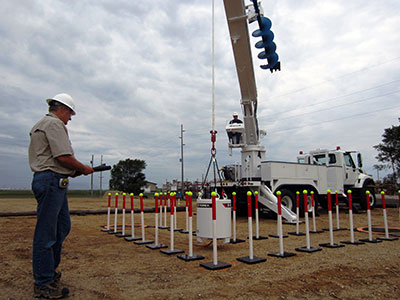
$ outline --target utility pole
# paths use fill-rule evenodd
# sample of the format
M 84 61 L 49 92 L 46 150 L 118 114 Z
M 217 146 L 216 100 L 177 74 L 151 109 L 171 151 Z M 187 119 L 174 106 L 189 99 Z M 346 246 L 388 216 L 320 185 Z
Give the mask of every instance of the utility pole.
M 179 137 L 181 140 L 181 156 L 180 160 L 181 164 L 181 197 L 183 197 L 184 193 L 184 167 L 183 150 L 183 146 L 185 145 L 183 139 L 183 133 L 185 132 L 183 128 L 183 124 L 181 124 L 181 136 Z
M 91 175 L 91 197 L 93 197 L 93 172 Z M 91 167 L 93 168 L 94 159 L 94 155 L 92 153 L 92 158 L 90 164 L 91 162 Z
M 100 177 L 99 175 L 100 179 L 100 192 L 99 197 L 103 196 L 102 195 L 102 181 L 103 175 L 102 177 L 102 172 L 100 172 Z M 101 160 L 100 165 L 104 164 L 103 163 L 103 155 L 101 155 Z

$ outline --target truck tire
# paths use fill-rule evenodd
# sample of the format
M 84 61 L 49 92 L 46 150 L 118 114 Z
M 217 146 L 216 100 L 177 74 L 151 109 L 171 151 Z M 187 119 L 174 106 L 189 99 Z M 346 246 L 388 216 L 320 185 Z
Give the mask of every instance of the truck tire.
M 375 208 L 376 202 L 375 190 L 373 187 L 367 186 L 361 190 L 360 201 L 360 205 L 363 210 L 365 210 L 367 209 L 366 196 L 366 191 L 369 191 L 370 193 L 369 198 L 370 202 L 370 206 L 371 210 Z
M 289 190 L 285 189 L 284 188 L 281 192 L 281 200 L 282 206 L 284 206 L 294 212 L 296 212 L 296 198 L 294 194 L 294 193 Z

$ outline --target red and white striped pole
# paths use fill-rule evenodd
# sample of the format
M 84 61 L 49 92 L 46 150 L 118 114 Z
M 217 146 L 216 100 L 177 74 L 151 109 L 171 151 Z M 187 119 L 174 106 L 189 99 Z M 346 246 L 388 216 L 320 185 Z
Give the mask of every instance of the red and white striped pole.
M 115 235 L 118 237 L 123 237 L 127 236 L 125 234 L 125 219 L 126 203 L 126 193 L 123 193 L 123 201 L 122 218 L 122 233 L 120 234 Z
M 155 240 L 154 244 L 148 245 L 146 245 L 146 247 L 153 250 L 163 248 L 167 248 L 167 246 L 163 244 L 159 244 L 158 235 L 158 225 L 159 217 L 158 198 L 159 194 L 157 193 L 156 192 L 154 196 L 155 204 Z
M 175 213 L 174 206 L 175 203 L 174 198 L 174 193 L 170 193 L 170 229 L 169 227 L 170 233 L 170 248 L 166 250 L 162 250 L 159 252 L 169 255 L 179 253 L 183 253 L 184 251 L 182 250 L 174 249 L 174 221 L 175 223 L 174 216 L 174 211 Z
M 133 241 L 140 240 L 140 237 L 135 237 L 134 228 L 134 194 L 132 193 L 130 193 L 131 209 L 131 237 L 125 237 L 125 240 L 128 241 Z
M 303 190 L 304 202 L 304 208 L 305 220 L 305 224 L 306 230 L 305 228 L 306 234 L 306 245 L 305 247 L 297 248 L 294 250 L 301 252 L 307 252 L 309 253 L 319 251 L 323 249 L 319 248 L 315 248 L 311 247 L 310 242 L 309 226 L 308 213 L 308 194 L 307 190 Z
M 204 259 L 204 257 L 196 254 L 193 254 L 193 236 L 192 215 L 192 192 L 187 192 L 186 197 L 187 202 L 188 206 L 188 224 L 189 244 L 189 253 L 187 254 L 178 255 L 177 257 L 181 259 L 186 261 L 199 260 Z
M 247 194 L 248 210 L 248 225 L 249 245 L 249 256 L 248 256 L 237 258 L 238 261 L 249 264 L 253 264 L 263 262 L 267 261 L 266 260 L 265 258 L 258 257 L 254 257 L 253 250 L 253 245 L 252 224 L 252 207 L 251 200 L 252 192 L 248 190 Z
M 316 221 L 316 215 L 315 206 L 314 191 L 311 191 L 310 194 L 311 194 L 312 208 L 312 216 L 313 226 L 313 230 L 309 232 L 314 233 L 320 233 L 324 232 L 321 230 L 317 230 Z
M 102 231 L 106 232 L 110 231 L 110 221 L 111 205 L 111 193 L 108 193 L 108 200 L 107 217 L 107 223 L 106 228 L 103 228 Z
M 163 212 L 162 201 L 162 197 L 163 193 L 161 192 L 160 191 L 159 204 L 159 228 L 163 227 L 162 226 L 162 218 Z
M 239 243 L 246 242 L 242 239 L 237 239 L 236 236 L 236 192 L 233 192 L 232 195 L 232 205 L 233 223 L 233 239 L 231 239 L 230 243 L 234 244 Z
M 360 241 L 365 242 L 371 243 L 375 243 L 382 242 L 381 240 L 373 239 L 372 232 L 372 221 L 371 216 L 370 197 L 370 191 L 368 190 L 365 192 L 366 196 L 367 207 L 368 225 L 368 239 L 360 239 Z
M 216 192 L 212 192 L 211 194 L 212 198 L 212 218 L 213 238 L 213 261 L 208 263 L 203 263 L 199 265 L 206 268 L 206 269 L 213 270 L 221 269 L 231 267 L 231 265 L 223 262 L 219 262 L 218 260 L 217 253 L 217 238 L 216 209 L 216 196 L 217 196 Z
M 300 193 L 298 190 L 296 193 L 296 227 L 296 231 L 294 232 L 288 232 L 288 234 L 299 236 L 301 236 L 305 235 L 304 233 L 300 232 L 299 228 L 300 220 L 300 202 L 299 197 Z
M 185 226 L 185 230 L 182 230 L 181 233 L 185 233 L 185 234 L 189 232 L 188 225 L 189 227 L 189 213 L 188 209 L 189 211 L 188 204 L 189 196 L 189 192 L 185 192 L 185 224 L 186 222 Z
M 383 191 L 381 191 L 381 195 L 383 211 L 384 223 L 385 233 L 385 237 L 378 237 L 378 240 L 389 241 L 399 240 L 398 239 L 393 237 L 393 238 L 389 236 L 389 232 L 388 225 L 386 207 L 385 196 L 385 192 Z
M 353 214 L 352 211 L 352 191 L 350 190 L 347 191 L 348 194 L 347 199 L 348 197 L 349 215 L 350 233 L 350 241 L 342 241 L 340 242 L 344 244 L 359 245 L 364 244 L 363 242 L 355 241 L 354 234 Z
M 146 240 L 145 238 L 145 234 L 144 217 L 144 212 L 143 197 L 143 193 L 141 193 L 139 194 L 140 198 L 140 202 L 141 220 L 141 230 L 142 236 L 141 240 L 138 240 L 133 243 L 140 245 L 145 244 L 149 244 L 153 242 L 152 240 Z
M 116 193 L 115 196 L 115 206 L 114 223 L 114 231 L 110 231 L 107 233 L 114 234 L 120 233 L 121 232 L 117 232 L 117 225 L 118 221 L 117 223 L 118 207 L 118 193 Z
M 324 243 L 318 244 L 321 246 L 331 248 L 335 248 L 344 247 L 344 245 L 336 244 L 334 243 L 333 236 L 333 229 L 332 210 L 331 192 L 332 191 L 328 189 L 327 191 L 328 205 L 328 211 L 329 223 L 329 227 L 330 243 Z
M 254 192 L 255 198 L 255 208 L 256 226 L 256 235 L 252 239 L 259 240 L 267 239 L 267 237 L 259 235 L 259 217 L 258 200 L 258 191 L 256 191 Z
M 270 256 L 277 257 L 281 257 L 281 258 L 294 256 L 297 254 L 286 252 L 284 251 L 283 240 L 282 220 L 281 200 L 281 192 L 279 191 L 277 192 L 278 206 L 278 217 L 277 221 L 278 225 L 278 231 L 279 239 L 280 251 L 277 253 L 273 253 L 267 254 Z
M 336 212 L 336 216 L 337 222 L 336 222 L 337 224 L 336 229 L 333 229 L 337 231 L 340 230 L 346 230 L 346 228 L 341 228 L 340 225 L 340 221 L 339 214 L 340 210 L 339 203 L 339 197 L 337 189 L 335 192 L 335 198 Z

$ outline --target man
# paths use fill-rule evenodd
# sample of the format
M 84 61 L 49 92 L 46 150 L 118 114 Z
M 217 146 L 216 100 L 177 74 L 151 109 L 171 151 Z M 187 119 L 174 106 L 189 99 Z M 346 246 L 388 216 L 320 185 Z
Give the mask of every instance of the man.
M 240 144 L 241 134 L 240 132 L 228 132 L 228 136 L 231 143 L 236 144 Z M 236 112 L 233 113 L 233 119 L 228 123 L 231 124 L 238 123 L 242 124 L 243 122 L 239 119 L 238 118 L 238 113 Z
M 62 298 L 68 295 L 69 289 L 60 287 L 61 272 L 55 272 L 60 262 L 62 244 L 69 232 L 71 225 L 67 198 L 66 196 L 69 176 L 87 175 L 95 172 L 91 167 L 80 162 L 75 158 L 66 126 L 75 112 L 75 106 L 72 97 L 67 94 L 59 94 L 46 100 L 49 106 L 49 113 L 33 126 L 30 132 L 29 163 L 33 173 L 32 189 L 37 202 L 37 220 L 33 242 L 33 260 L 34 296 L 52 299 Z

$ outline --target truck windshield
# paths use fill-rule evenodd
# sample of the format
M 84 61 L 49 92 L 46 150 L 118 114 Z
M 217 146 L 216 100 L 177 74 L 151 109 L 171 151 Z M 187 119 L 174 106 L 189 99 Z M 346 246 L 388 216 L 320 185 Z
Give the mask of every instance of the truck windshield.
M 313 160 L 314 164 L 326 165 L 326 156 L 325 154 L 321 154 L 319 155 L 315 155 L 313 156 Z M 329 161 L 328 164 L 335 164 L 336 162 L 336 158 L 335 154 L 329 154 L 328 157 L 329 157 Z

